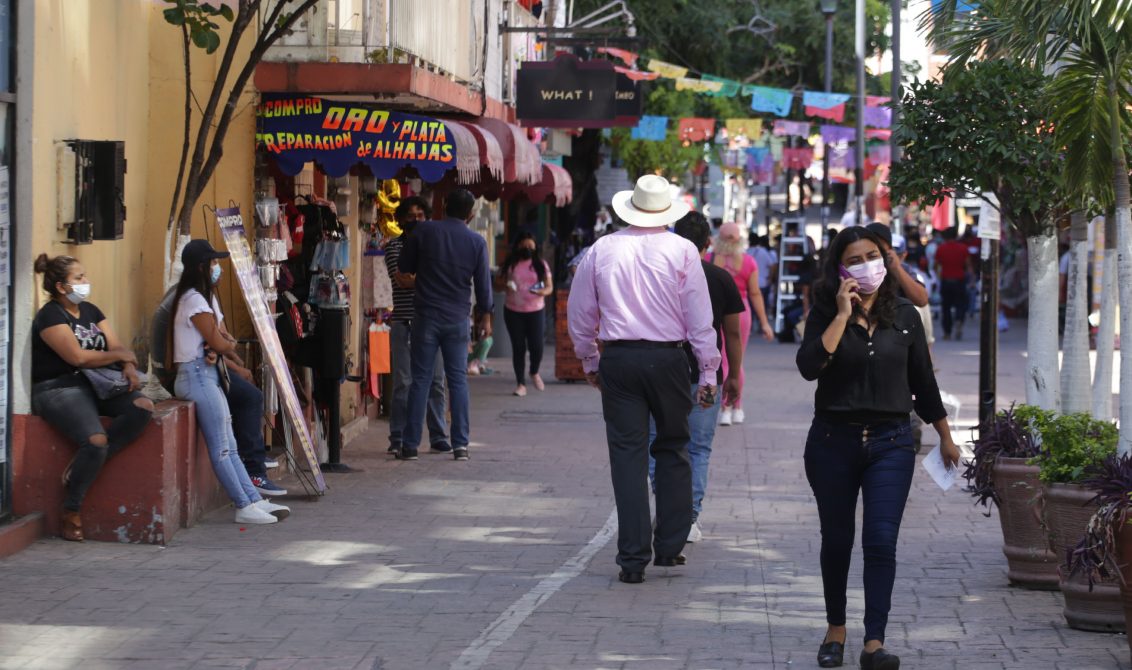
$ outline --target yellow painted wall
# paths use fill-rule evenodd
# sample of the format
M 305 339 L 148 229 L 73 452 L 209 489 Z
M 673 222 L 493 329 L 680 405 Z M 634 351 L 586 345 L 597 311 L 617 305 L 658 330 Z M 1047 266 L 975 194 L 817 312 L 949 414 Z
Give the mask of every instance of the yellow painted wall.
M 148 170 L 148 120 L 149 18 L 154 4 L 149 0 L 37 0 L 35 9 L 34 62 L 32 210 L 32 240 L 34 253 L 75 255 L 87 268 L 92 284 L 92 301 L 105 311 L 118 335 L 129 342 L 141 320 L 143 223 L 146 209 L 146 177 Z M 124 239 L 79 246 L 63 244 L 66 233 L 57 229 L 56 143 L 67 139 L 124 140 L 128 167 L 125 190 L 127 214 Z M 41 289 L 36 289 L 33 305 L 38 308 L 46 298 Z M 31 259 L 21 259 L 17 268 L 31 273 Z
M 162 276 L 165 233 L 182 140 L 184 73 L 179 30 L 163 21 L 160 3 L 150 0 L 37 0 L 36 6 L 33 187 L 34 217 L 33 247 L 37 253 L 74 255 L 86 266 L 93 285 L 91 300 L 105 312 L 122 339 L 140 344 L 147 336 L 149 318 L 163 291 Z M 55 143 L 67 139 L 125 140 L 128 165 L 125 188 L 127 215 L 123 239 L 78 246 L 65 244 L 66 232 L 56 229 L 57 192 Z M 193 236 L 206 236 L 205 219 L 199 204 L 226 206 L 230 199 L 242 204 L 250 227 L 254 152 L 254 110 L 250 83 L 240 100 L 225 142 L 224 157 L 195 211 Z M 233 332 L 245 335 L 251 330 L 242 301 L 229 268 L 220 290 Z M 196 47 L 192 51 L 193 85 L 203 105 L 217 73 L 220 52 L 210 57 Z M 211 216 L 207 233 L 215 247 L 224 248 Z M 37 309 L 46 297 L 37 289 L 34 304 Z M 194 129 L 200 114 L 194 111 Z
M 159 279 L 163 266 L 166 229 L 182 146 L 184 115 L 184 66 L 179 30 L 163 21 L 158 3 L 151 3 L 149 71 L 150 114 L 149 169 L 145 186 L 147 196 L 144 260 L 146 275 L 156 280 L 146 282 L 143 298 L 152 311 L 164 291 Z M 224 143 L 224 156 L 194 210 L 192 237 L 209 239 L 215 248 L 225 249 L 213 216 L 204 214 L 203 206 L 228 207 L 231 200 L 241 205 L 250 237 L 255 237 L 252 228 L 255 117 L 253 89 L 250 82 L 240 98 Z M 251 325 L 230 265 L 226 261 L 219 291 L 230 332 L 241 337 L 251 335 Z M 222 33 L 223 47 L 211 56 L 194 47 L 190 52 L 193 89 L 200 106 L 204 106 L 216 80 L 227 35 Z M 244 35 L 242 47 L 234 61 L 238 65 L 245 61 L 254 36 L 254 26 Z M 200 120 L 200 111 L 194 103 L 192 114 L 193 143 Z M 227 91 L 231 87 L 239 68 L 235 66 L 229 75 Z M 194 147 L 190 143 L 190 161 Z M 220 20 L 222 26 L 227 27 L 227 22 Z

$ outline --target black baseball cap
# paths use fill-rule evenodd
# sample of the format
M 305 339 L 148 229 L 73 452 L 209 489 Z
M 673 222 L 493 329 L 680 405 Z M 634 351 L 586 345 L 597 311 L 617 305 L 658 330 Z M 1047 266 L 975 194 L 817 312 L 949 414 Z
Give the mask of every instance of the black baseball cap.
M 182 251 L 181 258 L 182 264 L 186 266 L 196 266 L 208 261 L 215 259 L 226 258 L 230 256 L 230 252 L 221 252 L 214 249 L 207 240 L 201 239 L 193 239 L 185 245 Z
M 866 228 L 871 232 L 882 239 L 890 248 L 893 246 L 892 241 L 892 232 L 889 226 L 879 222 L 874 222 L 867 225 Z

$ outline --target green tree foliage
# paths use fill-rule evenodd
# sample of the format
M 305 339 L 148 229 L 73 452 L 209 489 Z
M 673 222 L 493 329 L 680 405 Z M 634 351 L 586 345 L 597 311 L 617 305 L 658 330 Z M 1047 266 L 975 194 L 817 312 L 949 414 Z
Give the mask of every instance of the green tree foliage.
M 761 85 L 790 87 L 798 84 L 820 91 L 824 85 L 825 24 L 818 0 L 713 0 L 709 2 L 692 2 L 688 0 L 625 0 L 634 15 L 643 47 L 640 53 L 702 72 Z M 834 18 L 834 90 L 854 91 L 854 22 L 852 1 L 844 0 Z M 888 0 L 867 0 L 867 52 L 875 53 L 889 49 L 889 40 L 883 31 L 890 17 Z M 756 13 L 774 25 L 776 29 L 768 38 L 746 29 Z M 573 16 L 578 18 L 606 4 L 607 0 L 576 0 Z M 753 27 L 760 28 L 767 25 L 756 21 Z M 888 94 L 877 87 L 877 94 Z
M 164 0 L 173 6 L 164 10 L 163 15 L 166 21 L 175 26 L 184 26 L 193 44 L 211 54 L 217 50 L 221 44 L 219 30 L 221 26 L 212 19 L 221 17 L 230 22 L 236 17 L 230 6 L 222 4 L 216 6 L 201 3 L 197 0 Z
M 1049 230 L 1055 210 L 1061 205 L 1062 191 L 1059 148 L 1048 122 L 1052 110 L 1046 92 L 1050 81 L 1040 71 L 1008 60 L 979 61 L 948 71 L 942 84 L 932 82 L 914 83 L 903 99 L 903 117 L 895 132 L 906 150 L 902 161 L 892 166 L 889 183 L 894 197 L 902 202 L 935 202 L 946 190 L 995 193 L 1003 216 L 1029 238 Z
M 788 88 L 798 85 L 811 90 L 824 90 L 825 20 L 817 0 L 714 0 L 710 2 L 690 2 L 686 0 L 625 0 L 634 15 L 642 45 L 639 50 L 644 59 L 655 58 L 691 69 L 693 75 L 704 73 L 753 84 Z M 665 142 L 631 140 L 628 129 L 616 129 L 612 134 L 612 144 L 632 177 L 657 171 L 674 178 L 705 157 L 702 146 L 685 147 L 672 128 Z M 675 90 L 672 82 L 663 79 L 642 85 L 647 91 L 643 113 L 675 119 L 695 116 L 722 119 L 760 115 L 749 109 L 750 96 L 716 97 Z M 854 49 L 854 20 L 851 2 L 844 2 L 834 18 L 833 90 L 847 92 L 855 90 Z M 867 0 L 868 53 L 875 53 L 890 47 L 884 28 L 890 17 L 888 0 Z M 577 0 L 573 14 L 576 19 L 606 4 L 606 0 Z M 887 79 L 868 76 L 867 87 L 871 94 L 888 95 Z M 760 35 L 748 28 L 764 29 L 773 23 L 774 31 Z M 759 15 L 770 24 L 756 20 Z

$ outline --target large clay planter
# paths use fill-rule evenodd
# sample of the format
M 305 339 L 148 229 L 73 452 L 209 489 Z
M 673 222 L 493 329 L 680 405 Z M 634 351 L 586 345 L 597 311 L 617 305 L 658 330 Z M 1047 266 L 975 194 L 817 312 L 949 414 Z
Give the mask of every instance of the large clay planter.
M 1125 523 L 1116 534 L 1117 544 L 1117 558 L 1122 576 L 1121 592 L 1126 629 L 1132 630 L 1132 527 Z M 1132 655 L 1132 636 L 1128 636 L 1128 643 Z
M 1125 617 L 1118 579 L 1096 582 L 1090 592 L 1086 577 L 1078 575 L 1070 579 L 1061 578 L 1058 585 L 1065 598 L 1064 614 L 1069 625 L 1077 629 L 1100 632 L 1125 632 Z M 1057 556 L 1064 557 L 1067 549 L 1076 545 L 1084 535 L 1085 527 L 1098 506 L 1089 503 L 1096 493 L 1079 485 L 1063 484 L 1053 484 L 1045 487 L 1043 492 L 1045 521 L 1050 535 L 1050 543 Z
M 1011 584 L 1024 588 L 1040 590 L 1057 590 L 1059 557 L 1051 550 L 1048 534 L 1042 525 L 1038 509 L 1041 493 L 1041 485 L 1038 479 L 1039 467 L 1035 465 L 1028 465 L 1025 458 L 998 457 L 993 468 L 994 487 L 1001 502 L 998 506 L 1004 542 L 1003 550 L 1008 564 L 1007 576 Z

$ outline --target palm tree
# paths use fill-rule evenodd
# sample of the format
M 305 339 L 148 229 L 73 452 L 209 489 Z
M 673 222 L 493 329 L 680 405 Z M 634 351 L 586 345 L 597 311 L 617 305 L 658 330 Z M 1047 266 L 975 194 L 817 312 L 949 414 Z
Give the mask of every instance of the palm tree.
M 1056 70 L 1063 97 L 1057 99 L 1059 109 L 1054 120 L 1066 142 L 1067 173 L 1094 194 L 1105 192 L 1104 182 L 1111 184 L 1116 216 L 1106 218 L 1104 292 L 1111 297 L 1118 286 L 1120 304 L 1132 305 L 1132 215 L 1125 138 L 1132 124 L 1127 111 L 1132 75 L 1132 0 L 984 0 L 976 12 L 960 13 L 957 0 L 943 0 L 936 14 L 927 18 L 937 43 L 947 45 L 958 63 L 982 55 L 1011 56 L 1049 70 Z M 1132 428 L 1132 393 L 1121 393 L 1120 425 Z M 1120 389 L 1132 388 L 1132 356 L 1121 356 Z M 1132 453 L 1132 429 L 1120 431 L 1120 453 Z M 1121 310 L 1121 333 L 1132 334 L 1132 309 Z M 1111 362 L 1111 338 L 1098 339 L 1098 359 L 1107 354 Z M 1102 313 L 1101 333 L 1111 333 L 1113 318 Z M 1098 373 L 1094 394 L 1104 394 L 1107 380 Z M 1112 172 L 1104 176 L 1097 173 L 1108 157 Z M 1099 128 L 1096 121 L 1107 120 L 1107 129 Z

